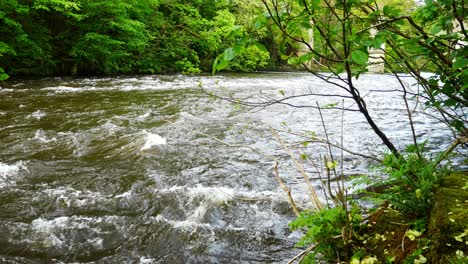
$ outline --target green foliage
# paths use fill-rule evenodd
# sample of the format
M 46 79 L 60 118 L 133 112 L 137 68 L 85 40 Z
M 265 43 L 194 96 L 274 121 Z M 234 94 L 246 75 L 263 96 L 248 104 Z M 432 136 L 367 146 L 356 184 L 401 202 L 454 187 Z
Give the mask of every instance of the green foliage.
M 109 2 L 105 0 L 95 1 L 87 1 L 83 0 L 81 10 L 84 17 L 78 24 L 78 30 L 79 34 L 68 53 L 78 66 L 78 72 L 84 72 L 89 71 L 99 73 L 111 74 L 114 73 L 126 73 L 132 71 L 134 61 L 132 56 L 143 52 L 151 38 L 145 24 L 133 18 L 144 17 L 145 10 L 152 7 L 145 5 L 135 5 L 130 1 L 122 0 Z
M 336 259 L 336 253 L 340 251 L 340 255 L 349 257 L 350 243 L 341 236 L 345 232 L 353 232 L 357 230 L 361 224 L 362 218 L 360 207 L 354 204 L 348 212 L 341 206 L 331 208 L 327 208 L 317 211 L 303 211 L 295 220 L 290 223 L 291 230 L 306 230 L 305 234 L 296 245 L 302 247 L 312 245 L 317 245 L 316 249 L 302 262 L 306 263 L 316 263 L 317 260 L 324 260 L 331 261 Z
M 344 246 L 341 242 L 343 241 L 332 239 L 336 236 L 340 236 L 343 227 L 346 223 L 346 214 L 342 207 L 334 207 L 336 208 L 324 209 L 317 212 L 311 211 L 303 211 L 295 220 L 290 223 L 290 227 L 292 230 L 305 229 L 306 233 L 296 245 L 302 247 L 317 243 L 321 243 L 320 244 L 309 257 L 311 260 L 316 258 L 319 253 L 322 254 L 324 259 L 334 259 L 335 253 L 336 250 L 343 249 Z
M 183 60 L 179 61 L 176 62 L 175 65 L 177 71 L 182 73 L 185 74 L 192 74 L 199 73 L 201 72 L 199 68 L 190 61 L 188 61 L 185 57 Z
M 82 68 L 90 66 L 93 72 L 100 72 L 109 74 L 112 73 L 127 72 L 130 66 L 127 64 L 126 59 L 131 55 L 124 49 L 125 42 L 114 39 L 109 36 L 92 32 L 84 35 L 74 46 L 70 53 L 71 56 L 79 61 Z
M 430 248 L 431 241 L 429 239 L 425 238 L 415 238 L 412 240 L 417 239 L 417 247 L 410 255 L 406 257 L 403 263 L 413 264 L 413 263 L 417 264 L 428 263 L 428 251 Z M 421 235 L 417 232 L 416 233 L 417 235 Z M 407 231 L 411 231 L 413 230 L 409 230 Z
M 56 12 L 57 13 L 64 14 L 65 16 L 73 18 L 79 20 L 84 17 L 77 12 L 80 10 L 80 5 L 79 1 L 56 0 L 37 0 L 32 3 L 32 9 L 37 10 L 37 11 L 41 10 L 52 13 Z
M 3 81 L 9 78 L 9 76 L 5 73 L 3 68 L 0 68 L 0 81 Z
M 159 0 L 118 0 L 114 1 L 104 0 L 41 0 L 27 1 L 5 0 L 0 2 L 0 60 L 1 78 L 5 79 L 9 75 L 18 76 L 29 75 L 82 74 L 156 73 L 168 72 L 197 73 L 210 70 L 212 62 L 219 53 L 235 42 L 237 37 L 228 33 L 238 23 L 247 23 L 253 19 L 249 14 L 257 11 L 258 5 L 235 1 L 221 0 L 200 1 L 196 0 L 185 1 Z M 236 60 L 236 68 L 248 70 L 264 66 L 269 54 L 258 49 L 251 48 L 246 55 Z
M 406 20 L 394 25 L 397 30 L 389 28 L 389 37 L 387 41 L 392 47 L 390 54 L 394 57 L 390 61 L 394 68 L 405 69 L 415 74 L 429 100 L 426 105 L 437 108 L 452 109 L 450 125 L 461 131 L 466 127 L 466 118 L 457 117 L 456 110 L 467 106 L 468 94 L 466 89 L 468 78 L 468 68 L 466 60 L 468 49 L 466 42 L 466 34 L 454 28 L 463 21 L 466 23 L 467 15 L 463 1 L 458 0 L 436 1 L 428 0 Z M 419 71 L 429 71 L 436 73 L 432 78 L 426 78 L 420 76 Z M 398 17 L 402 12 L 388 14 L 389 17 Z
M 238 71 L 249 72 L 266 67 L 270 58 L 268 51 L 258 45 L 252 45 L 247 47 L 243 53 L 233 59 L 229 66 L 231 70 Z
M 383 161 L 384 171 L 389 175 L 389 179 L 381 183 L 382 186 L 387 186 L 383 194 L 379 194 L 378 198 L 389 201 L 397 209 L 404 213 L 409 213 L 418 216 L 426 216 L 431 206 L 433 195 L 433 188 L 437 183 L 439 178 L 445 173 L 443 169 L 436 169 L 434 159 L 424 156 L 424 144 L 421 144 L 419 151 L 415 146 L 409 146 L 403 156 L 397 157 L 393 154 L 386 154 Z
M 369 55 L 368 54 L 366 51 L 358 50 L 356 50 L 351 53 L 351 55 L 352 61 L 356 63 L 356 64 L 363 65 L 367 65 Z

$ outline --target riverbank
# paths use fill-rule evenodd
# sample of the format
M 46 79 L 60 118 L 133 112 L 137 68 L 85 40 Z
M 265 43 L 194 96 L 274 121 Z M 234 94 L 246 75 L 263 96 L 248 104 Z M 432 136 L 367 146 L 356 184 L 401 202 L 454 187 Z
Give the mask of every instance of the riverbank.
M 387 204 L 380 208 L 370 216 L 365 227 L 361 231 L 363 242 L 359 245 L 367 250 L 366 255 L 375 257 L 380 261 L 386 261 L 392 263 L 435 263 L 439 264 L 454 263 L 468 263 L 468 171 L 456 172 L 442 178 L 439 186 L 435 186 L 433 204 L 429 214 L 422 218 L 416 218 L 411 214 L 402 214 Z

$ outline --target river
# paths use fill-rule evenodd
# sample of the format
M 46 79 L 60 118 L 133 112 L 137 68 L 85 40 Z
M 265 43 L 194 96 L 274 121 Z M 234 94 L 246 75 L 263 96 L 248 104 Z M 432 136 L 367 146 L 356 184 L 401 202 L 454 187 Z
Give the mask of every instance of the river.
M 289 231 L 287 225 L 294 217 L 284 193 L 273 176 L 273 158 L 280 161 L 280 172 L 300 206 L 309 206 L 305 187 L 295 179 L 296 172 L 288 156 L 270 134 L 268 125 L 286 131 L 309 131 L 323 137 L 323 129 L 317 110 L 309 106 L 343 103 L 341 98 L 311 96 L 293 98 L 289 102 L 301 107 L 276 104 L 268 107 L 251 109 L 214 98 L 210 93 L 257 101 L 300 95 L 308 92 L 344 94 L 307 73 L 265 73 L 261 74 L 230 74 L 214 76 L 127 76 L 111 78 L 54 78 L 10 81 L 0 84 L 0 263 L 283 263 L 299 252 L 294 246 L 301 234 Z M 373 117 L 400 149 L 412 142 L 403 103 L 396 79 L 386 75 L 361 75 L 356 84 L 366 96 L 367 106 Z M 343 111 L 324 109 L 325 122 L 332 141 L 341 141 L 341 125 L 344 130 L 344 146 L 355 151 L 380 156 L 385 149 L 358 112 L 344 112 L 344 122 L 340 122 Z M 451 134 L 438 121 L 423 114 L 415 114 L 418 139 L 427 140 L 430 150 L 444 149 Z M 364 159 L 344 153 L 345 174 L 373 173 Z M 317 158 L 325 148 L 312 144 L 305 151 Z M 299 137 L 283 132 L 280 137 L 289 142 L 301 143 Z M 351 106 L 352 102 L 345 99 L 344 106 Z M 319 182 L 314 180 L 314 186 L 320 188 Z M 307 171 L 314 171 L 309 165 Z

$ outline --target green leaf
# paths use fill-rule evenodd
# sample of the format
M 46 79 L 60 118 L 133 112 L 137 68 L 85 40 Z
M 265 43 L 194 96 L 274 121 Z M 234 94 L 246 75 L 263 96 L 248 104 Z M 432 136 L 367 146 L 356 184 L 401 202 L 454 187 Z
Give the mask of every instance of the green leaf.
M 330 103 L 320 107 L 323 109 L 330 109 L 335 107 L 339 105 L 338 101 L 337 103 Z
M 217 72 L 223 69 L 228 66 L 229 62 L 225 60 L 224 61 L 223 54 L 220 54 L 215 60 L 213 64 L 212 73 L 213 75 Z
M 373 46 L 374 42 L 373 39 L 369 38 L 362 38 L 360 41 L 361 45 L 366 46 L 364 47 L 369 47 Z
M 344 72 L 345 70 L 345 68 L 343 64 L 338 64 L 340 65 L 336 66 L 335 70 L 336 74 L 340 74 Z
M 379 48 L 381 47 L 383 43 L 385 43 L 389 34 L 388 31 L 379 31 L 374 38 L 373 43 L 373 47 L 375 48 Z
M 351 55 L 352 60 L 357 64 L 362 65 L 366 65 L 368 60 L 368 53 L 361 50 L 356 50 L 352 52 Z
M 400 10 L 392 6 L 388 5 L 386 5 L 385 7 L 384 5 L 383 11 L 384 15 L 391 17 L 395 17 L 400 15 L 399 14 L 402 12 Z
M 257 30 L 261 29 L 262 28 L 266 25 L 268 21 L 266 15 L 264 14 L 261 15 L 256 17 L 254 24 L 254 28 Z
M 268 50 L 263 44 L 259 42 L 256 42 L 254 43 L 257 48 L 261 51 L 264 52 L 268 52 Z
M 290 57 L 289 59 L 288 57 L 287 63 L 291 65 L 295 65 L 300 64 L 298 57 Z
M 229 61 L 227 61 L 223 59 L 222 60 L 221 59 L 216 67 L 217 72 L 218 71 L 223 69 L 227 67 L 229 65 Z
M 406 237 L 407 237 L 412 241 L 413 241 L 418 237 L 422 235 L 422 233 L 416 230 L 412 230 L 410 229 L 406 231 L 405 236 Z
M 464 127 L 464 123 L 462 121 L 458 120 L 455 120 L 451 122 L 451 126 L 455 127 L 458 131 L 461 131 Z
M 415 195 L 417 199 L 420 199 L 422 197 L 422 193 L 421 189 L 417 189 L 415 192 Z
M 440 32 L 442 29 L 439 25 L 436 25 L 433 27 L 432 28 L 430 32 L 432 32 L 430 33 L 434 35 Z
M 225 50 L 223 54 L 224 54 L 224 59 L 225 61 L 229 61 L 235 58 L 237 54 L 236 50 L 233 48 L 232 47 L 225 49 Z
M 308 62 L 312 60 L 312 53 L 307 53 L 305 54 L 304 54 L 300 56 L 299 55 L 299 59 L 298 57 L 300 63 L 304 63 Z
M 337 162 L 335 161 L 333 162 L 327 162 L 326 164 L 327 168 L 331 170 L 336 168 L 337 164 Z
M 466 67 L 468 64 L 468 59 L 464 57 L 458 57 L 454 63 L 453 64 L 453 69 L 458 69 Z

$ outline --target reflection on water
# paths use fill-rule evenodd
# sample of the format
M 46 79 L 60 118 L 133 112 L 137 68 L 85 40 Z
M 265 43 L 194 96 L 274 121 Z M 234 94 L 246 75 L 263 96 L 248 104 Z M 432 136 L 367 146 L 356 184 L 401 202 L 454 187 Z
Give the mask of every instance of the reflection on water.
M 292 108 L 281 104 L 251 111 L 211 98 L 198 88 L 200 82 L 205 89 L 251 100 L 262 100 L 302 94 L 306 92 L 340 93 L 312 76 L 300 73 L 271 73 L 249 75 L 230 75 L 209 77 L 162 76 L 78 79 L 48 79 L 4 83 L 0 90 L 0 234 L 0 262 L 15 263 L 283 263 L 298 252 L 292 247 L 301 234 L 288 232 L 287 224 L 293 217 L 285 196 L 278 187 L 272 175 L 272 156 L 281 161 L 281 174 L 293 189 L 293 195 L 300 204 L 307 206 L 307 197 L 303 186 L 296 182 L 294 169 L 269 132 L 267 125 L 293 131 L 311 131 L 324 134 L 317 111 L 310 108 Z M 370 112 L 397 145 L 402 148 L 409 143 L 409 130 L 398 92 L 374 93 L 371 89 L 392 90 L 399 88 L 396 80 L 389 76 L 363 75 L 356 84 L 365 92 L 370 92 L 366 98 Z M 384 150 L 378 138 L 372 134 L 359 113 L 345 112 L 345 147 L 358 151 L 378 154 Z M 437 121 L 422 115 L 415 115 L 420 139 L 430 139 L 429 147 L 433 149 L 443 148 L 442 144 L 449 135 Z M 339 141 L 342 112 L 327 110 L 325 123 L 332 139 Z M 345 156 L 345 167 L 348 174 L 367 173 L 366 163 L 359 158 Z M 341 102 L 340 98 L 297 97 L 291 103 L 303 106 Z M 311 151 L 316 157 L 322 149 L 315 146 Z M 282 137 L 294 141 L 296 137 L 282 133 Z M 345 100 L 346 107 L 353 103 Z

